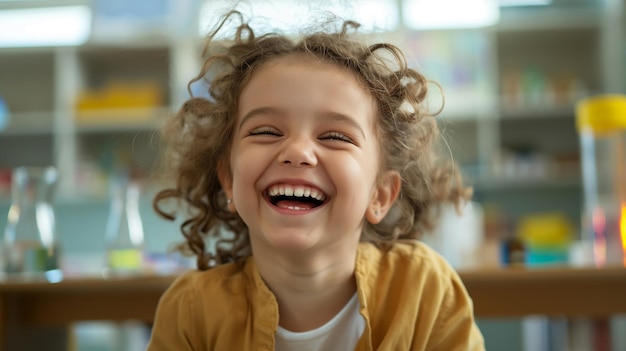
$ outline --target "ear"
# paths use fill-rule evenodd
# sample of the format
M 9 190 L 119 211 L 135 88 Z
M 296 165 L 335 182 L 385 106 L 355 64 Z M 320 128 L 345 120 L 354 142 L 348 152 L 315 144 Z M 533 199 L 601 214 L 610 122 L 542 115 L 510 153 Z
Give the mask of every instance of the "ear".
M 366 212 L 365 216 L 368 222 L 372 224 L 378 224 L 385 217 L 400 193 L 401 185 L 401 178 L 398 172 L 394 171 L 386 171 L 379 179 L 372 195 L 372 198 Z
M 223 161 L 219 163 L 217 171 L 218 178 L 225 195 L 226 200 L 231 200 L 230 203 L 227 203 L 227 209 L 231 212 L 236 212 L 236 208 L 233 200 L 232 183 L 233 185 L 232 174 L 227 161 Z

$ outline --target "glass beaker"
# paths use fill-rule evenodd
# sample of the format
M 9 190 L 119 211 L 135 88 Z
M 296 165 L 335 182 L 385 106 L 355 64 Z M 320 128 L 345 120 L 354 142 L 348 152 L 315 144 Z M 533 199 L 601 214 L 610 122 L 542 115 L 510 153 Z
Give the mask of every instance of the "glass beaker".
M 584 199 L 582 221 L 583 235 L 582 239 L 593 243 L 593 255 L 596 266 L 615 265 L 620 264 L 626 266 L 626 257 L 624 253 L 626 247 L 626 95 L 608 94 L 589 97 L 578 102 L 576 109 L 576 117 L 580 140 Z
M 53 199 L 59 175 L 56 167 L 18 167 L 13 170 L 11 185 L 11 205 L 9 209 L 2 245 L 2 254 L 4 270 L 8 279 L 23 279 L 46 280 L 52 282 L 59 282 L 62 278 L 62 273 L 59 262 L 59 244 L 57 239 L 55 217 L 53 206 Z
M 112 181 L 110 189 L 110 210 L 106 230 L 106 260 L 103 276 L 120 276 L 135 275 L 143 273 L 144 265 L 144 231 L 139 209 L 140 191 L 140 186 L 138 182 L 121 177 Z

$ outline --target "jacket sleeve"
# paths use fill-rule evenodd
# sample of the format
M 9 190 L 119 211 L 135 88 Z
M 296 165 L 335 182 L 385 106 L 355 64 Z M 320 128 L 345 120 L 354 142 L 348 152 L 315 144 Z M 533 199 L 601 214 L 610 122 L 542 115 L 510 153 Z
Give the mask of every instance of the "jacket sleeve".
M 192 285 L 193 281 L 187 275 L 183 275 L 170 286 L 161 297 L 158 304 L 150 339 L 147 347 L 147 351 L 166 351 L 177 350 L 175 351 L 199 350 L 197 341 L 193 340 L 198 337 L 197 316 L 192 312 L 199 310 L 194 306 L 198 303 L 192 298 Z
M 472 301 L 458 275 L 453 274 L 440 306 L 438 317 L 433 329 L 433 333 L 429 342 L 428 350 L 455 351 L 485 351 L 485 346 L 483 337 L 475 322 Z

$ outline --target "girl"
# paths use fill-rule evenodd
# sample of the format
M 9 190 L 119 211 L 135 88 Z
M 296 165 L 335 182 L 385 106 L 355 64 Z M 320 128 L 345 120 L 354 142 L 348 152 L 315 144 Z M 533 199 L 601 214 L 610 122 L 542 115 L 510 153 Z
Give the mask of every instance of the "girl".
M 244 22 L 224 48 L 217 50 L 212 40 L 229 18 L 242 16 L 233 11 L 210 36 L 205 51 L 212 50 L 196 80 L 213 75 L 208 98 L 190 98 L 166 127 L 163 135 L 169 143 L 177 186 L 160 192 L 155 199 L 155 210 L 169 220 L 175 217 L 161 208 L 166 199 L 181 199 L 191 210 L 180 228 L 187 242 L 179 248 L 196 253 L 198 269 L 181 275 L 160 299 L 148 350 L 484 350 L 483 339 L 474 321 L 471 300 L 458 276 L 442 258 L 415 239 L 433 226 L 436 207 L 449 200 L 458 204 L 469 196 L 454 168 L 437 166 L 432 145 L 438 135 L 436 120 L 424 108 L 428 81 L 418 72 L 408 67 L 400 49 L 388 43 L 365 45 L 358 40 L 355 22 L 346 21 L 338 32 L 317 32 L 294 41 L 277 34 L 258 35 Z

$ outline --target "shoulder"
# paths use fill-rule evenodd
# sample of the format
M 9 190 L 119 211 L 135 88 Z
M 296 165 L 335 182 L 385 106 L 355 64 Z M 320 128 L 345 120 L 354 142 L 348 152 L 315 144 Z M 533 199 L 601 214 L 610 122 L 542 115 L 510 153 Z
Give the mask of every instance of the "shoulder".
M 198 315 L 198 319 L 203 317 L 202 311 L 210 307 L 212 314 L 219 314 L 222 309 L 227 314 L 228 303 L 216 301 L 235 301 L 240 304 L 242 302 L 237 300 L 246 300 L 245 296 L 246 286 L 248 281 L 242 267 L 236 264 L 227 264 L 204 271 L 192 270 L 184 272 L 174 280 L 161 297 L 159 303 L 159 309 L 180 315 Z
M 204 271 L 194 270 L 190 270 L 183 273 L 176 278 L 169 287 L 167 293 L 183 293 L 198 290 L 204 290 L 208 288 L 219 286 L 227 282 L 231 283 L 230 285 L 235 282 L 243 282 L 245 279 L 242 265 L 234 264 L 226 264 Z
M 233 320 L 241 324 L 242 317 L 233 312 L 233 306 L 245 305 L 245 275 L 239 265 L 229 264 L 204 271 L 190 270 L 177 277 L 166 290 L 159 300 L 155 316 L 149 350 L 190 350 L 206 344 L 207 340 L 215 340 L 215 336 L 219 333 L 225 320 Z
M 443 257 L 431 248 L 422 242 L 417 240 L 402 240 L 393 243 L 386 247 L 380 248 L 370 243 L 361 243 L 359 247 L 358 265 L 362 266 L 369 274 L 382 268 L 389 268 L 400 273 L 404 273 L 409 274 L 418 272 L 422 275 L 429 275 L 450 278 L 448 277 L 456 275 L 455 271 Z
M 454 287 L 463 285 L 457 273 L 443 257 L 427 245 L 417 240 L 402 240 L 383 248 L 379 248 L 369 243 L 362 243 L 359 248 L 355 270 L 357 278 L 365 289 L 371 289 L 375 291 L 382 286 L 393 287 L 400 290 L 409 289 L 424 296 L 439 296 L 449 293 Z
M 245 318 L 243 312 L 248 301 L 246 293 L 250 280 L 246 276 L 244 266 L 237 264 L 227 264 L 204 271 L 192 270 L 183 273 L 175 279 L 162 295 L 158 304 L 155 317 L 154 330 L 158 331 L 159 337 L 164 340 L 178 340 L 182 334 L 185 338 L 200 343 L 203 335 L 207 337 L 219 331 L 224 320 L 228 319 L 239 322 Z
M 482 337 L 474 323 L 472 302 L 458 274 L 444 258 L 426 244 L 416 240 L 397 241 L 386 248 L 379 248 L 371 244 L 360 244 L 356 270 L 357 280 L 362 302 L 372 328 L 372 339 L 379 343 L 380 348 L 389 349 L 431 349 L 456 350 L 471 344 L 467 349 L 481 349 Z

